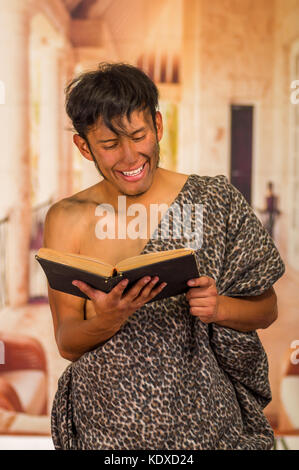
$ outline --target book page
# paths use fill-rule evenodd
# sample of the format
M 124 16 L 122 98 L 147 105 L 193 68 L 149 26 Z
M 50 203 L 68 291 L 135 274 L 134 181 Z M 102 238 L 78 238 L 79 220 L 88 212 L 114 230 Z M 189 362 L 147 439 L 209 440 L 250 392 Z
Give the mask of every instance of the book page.
M 190 254 L 195 250 L 182 248 L 183 249 L 164 251 L 135 256 L 127 259 L 123 260 L 116 264 L 116 269 L 120 272 L 144 266 L 162 261 L 165 261 L 174 258 L 176 258 Z
M 69 253 L 59 252 L 59 251 L 46 248 L 42 248 L 38 251 L 37 256 L 55 262 L 76 268 L 81 269 L 85 271 L 105 277 L 109 277 L 112 276 L 114 268 L 113 266 L 100 260 L 96 258 L 87 257 L 83 255 Z

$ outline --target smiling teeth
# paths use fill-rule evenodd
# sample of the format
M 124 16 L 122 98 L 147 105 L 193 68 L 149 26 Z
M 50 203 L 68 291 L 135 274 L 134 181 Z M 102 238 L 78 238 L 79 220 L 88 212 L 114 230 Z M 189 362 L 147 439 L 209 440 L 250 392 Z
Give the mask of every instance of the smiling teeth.
M 141 173 L 142 170 L 144 166 L 143 164 L 141 167 L 131 172 L 121 172 L 126 176 L 133 176 L 138 174 Z

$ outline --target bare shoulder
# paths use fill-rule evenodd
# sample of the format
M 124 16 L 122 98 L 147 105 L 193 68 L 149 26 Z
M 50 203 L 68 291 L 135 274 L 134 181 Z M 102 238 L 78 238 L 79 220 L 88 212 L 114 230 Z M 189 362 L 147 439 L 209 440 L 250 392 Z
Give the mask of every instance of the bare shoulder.
M 174 191 L 178 191 L 183 187 L 189 176 L 190 175 L 176 172 L 169 170 L 163 169 L 161 173 L 162 178 L 165 180 L 165 187 L 174 189 Z
M 89 207 L 91 203 L 89 190 L 85 190 L 81 192 L 61 200 L 52 205 L 48 211 L 46 216 L 44 230 L 44 247 L 70 252 L 79 253 L 80 249 L 80 237 L 82 232 L 88 221 Z
M 76 245 L 71 228 L 72 228 L 73 211 L 69 209 L 69 202 L 62 200 L 52 205 L 48 211 L 46 216 L 44 228 L 44 234 L 43 245 L 44 247 L 64 251 L 76 251 L 75 245 Z

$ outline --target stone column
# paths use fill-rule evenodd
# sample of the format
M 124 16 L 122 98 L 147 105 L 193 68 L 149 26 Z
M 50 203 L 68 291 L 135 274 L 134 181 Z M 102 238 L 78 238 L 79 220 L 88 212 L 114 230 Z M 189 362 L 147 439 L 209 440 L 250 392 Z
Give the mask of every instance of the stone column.
M 52 197 L 56 198 L 58 190 L 58 174 L 59 158 L 62 158 L 59 154 L 59 100 L 58 77 L 58 57 L 56 47 L 46 38 L 41 48 L 41 78 L 40 135 L 39 184 L 39 201 L 44 202 Z
M 29 149 L 30 134 L 29 105 L 29 49 L 30 13 L 33 6 L 30 0 L 0 0 L 0 78 L 5 88 L 5 103 L 0 105 L 0 126 L 2 134 L 1 143 L 0 174 L 1 196 L 0 200 L 1 212 L 6 212 L 9 217 L 9 231 L 7 247 L 7 277 L 8 299 L 11 306 L 16 307 L 26 303 L 28 299 L 29 273 L 29 248 L 31 225 L 30 198 L 30 172 Z
M 75 61 L 74 56 L 74 51 L 70 44 L 60 51 L 58 64 L 59 68 L 59 81 L 58 85 L 59 89 L 59 133 L 60 137 L 59 170 L 59 183 L 58 194 L 59 198 L 67 197 L 72 194 L 73 172 L 73 143 L 72 138 L 73 134 L 72 129 L 72 124 L 67 115 L 65 109 L 65 89 L 67 85 L 72 79 L 74 76 Z
M 180 143 L 178 164 L 178 171 L 189 173 L 198 173 L 200 170 L 200 162 L 201 158 L 199 141 L 198 137 L 200 130 L 200 68 L 200 16 L 201 0 L 184 0 L 184 13 L 182 59 L 182 71 L 181 75 L 182 87 L 182 97 L 180 117 Z

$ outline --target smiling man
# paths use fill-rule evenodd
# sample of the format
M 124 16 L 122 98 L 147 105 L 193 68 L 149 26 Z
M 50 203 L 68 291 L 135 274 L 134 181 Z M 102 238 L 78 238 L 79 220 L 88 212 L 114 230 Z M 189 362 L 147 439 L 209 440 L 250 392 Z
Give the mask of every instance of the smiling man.
M 89 135 L 84 138 L 79 135 L 74 135 L 74 141 L 82 154 L 88 159 L 94 161 L 99 173 L 103 176 L 106 189 L 117 195 L 121 193 L 128 196 L 139 196 L 148 191 L 152 184 L 159 161 L 159 147 L 158 143 L 162 136 L 162 119 L 161 114 L 157 112 L 153 122 L 149 110 L 134 110 L 130 116 L 115 120 L 114 128 L 108 128 L 103 118 L 98 121 L 96 125 L 88 134 Z
M 284 271 L 284 265 L 272 240 L 239 191 L 222 174 L 214 177 L 176 173 L 159 167 L 159 143 L 163 134 L 162 116 L 158 110 L 158 91 L 153 82 L 139 69 L 125 64 L 101 64 L 98 70 L 86 73 L 75 79 L 67 88 L 67 112 L 75 128 L 74 142 L 83 156 L 94 163 L 102 178 L 99 183 L 53 205 L 46 216 L 44 247 L 99 258 L 112 264 L 130 256 L 185 247 L 189 240 L 169 235 L 163 223 L 168 216 L 173 227 L 179 226 L 180 218 L 173 208 L 199 204 L 203 205 L 203 223 L 202 244 L 195 249 L 200 278 L 188 280 L 188 293 L 154 302 L 154 297 L 166 286 L 156 278 L 142 278 L 126 292 L 127 280 L 122 280 L 108 295 L 74 279 L 73 283 L 88 296 L 88 300 L 49 289 L 49 300 L 52 313 L 56 340 L 60 354 L 71 362 L 60 379 L 52 410 L 52 435 L 56 449 L 269 449 L 273 442 L 273 433 L 262 411 L 271 398 L 268 377 L 267 359 L 255 330 L 268 327 L 277 317 L 276 295 L 272 286 Z M 147 235 L 142 238 L 129 237 L 126 230 L 130 217 L 124 218 L 118 203 L 120 197 L 125 197 L 128 209 L 138 202 L 145 209 L 144 213 L 149 219 L 151 204 L 162 204 L 164 208 L 155 228 L 146 219 Z M 115 217 L 118 237 L 102 239 L 96 237 L 97 211 L 98 206 L 112 208 L 111 217 Z M 162 234 L 161 238 L 153 237 L 153 229 Z

